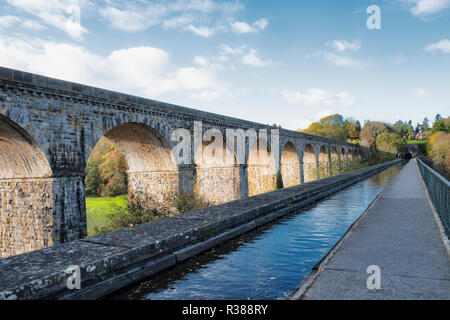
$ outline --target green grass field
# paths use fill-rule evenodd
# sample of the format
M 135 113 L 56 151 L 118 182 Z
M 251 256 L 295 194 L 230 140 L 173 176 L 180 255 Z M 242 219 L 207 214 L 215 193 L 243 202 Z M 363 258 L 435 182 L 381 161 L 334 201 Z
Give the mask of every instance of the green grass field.
M 128 195 L 122 195 L 124 196 L 113 197 L 115 198 L 99 197 L 87 197 L 86 200 L 87 226 L 88 232 L 88 236 L 94 235 L 94 227 L 100 227 L 105 226 L 108 222 L 107 215 L 110 214 L 114 207 L 115 206 L 126 208 Z

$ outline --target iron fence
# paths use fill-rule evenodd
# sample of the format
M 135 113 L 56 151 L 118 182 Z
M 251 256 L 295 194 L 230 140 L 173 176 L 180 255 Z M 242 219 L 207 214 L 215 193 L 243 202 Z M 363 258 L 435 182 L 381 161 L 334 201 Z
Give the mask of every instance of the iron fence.
M 450 233 L 449 198 L 449 193 L 450 185 L 449 181 L 427 165 L 420 159 L 416 158 L 420 171 L 428 190 L 433 203 L 440 217 L 445 230 L 447 236 L 450 237 Z

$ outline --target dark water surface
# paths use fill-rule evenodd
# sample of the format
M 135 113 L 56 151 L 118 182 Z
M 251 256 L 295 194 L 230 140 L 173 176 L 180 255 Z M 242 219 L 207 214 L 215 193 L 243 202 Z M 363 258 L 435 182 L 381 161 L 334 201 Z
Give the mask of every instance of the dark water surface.
M 217 299 L 236 300 L 259 299 L 276 299 L 285 297 L 299 284 L 317 262 L 327 253 L 344 234 L 355 220 L 360 217 L 382 190 L 398 173 L 401 167 L 397 165 L 341 191 L 295 213 L 212 249 L 107 297 L 107 299 L 146 299 L 150 300 L 181 299 Z

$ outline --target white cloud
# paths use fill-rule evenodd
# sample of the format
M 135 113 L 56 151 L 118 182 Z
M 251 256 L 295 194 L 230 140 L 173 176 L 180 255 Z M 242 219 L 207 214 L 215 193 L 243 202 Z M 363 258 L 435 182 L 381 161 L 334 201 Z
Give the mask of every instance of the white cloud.
M 428 96 L 427 92 L 423 89 L 418 89 L 416 92 L 417 96 L 421 97 L 425 97 Z
M 12 26 L 15 24 L 20 22 L 21 20 L 19 17 L 10 15 L 5 15 L 7 16 L 0 16 L 0 27 L 2 27 L 7 28 Z
M 228 60 L 228 57 L 226 56 L 231 56 L 242 55 L 245 49 L 245 46 L 238 47 L 234 48 L 232 48 L 227 45 L 221 45 L 220 50 L 220 56 L 219 60 Z
M 353 51 L 357 51 L 360 49 L 361 45 L 359 40 L 355 40 L 350 42 L 346 40 L 333 40 L 335 41 L 328 42 L 327 45 L 331 47 L 335 50 L 341 52 L 348 51 L 346 50 Z
M 264 30 L 267 26 L 268 24 L 268 20 L 264 18 L 261 19 L 256 21 L 251 25 L 250 25 L 245 22 L 236 21 L 230 23 L 233 32 L 239 34 L 253 33 L 257 33 Z
M 228 70 L 235 71 L 236 69 L 235 64 L 241 64 L 249 66 L 258 67 L 272 66 L 275 63 L 270 60 L 262 60 L 259 56 L 257 50 L 252 48 L 246 48 L 245 46 L 235 47 L 231 47 L 227 45 L 221 45 L 219 52 L 217 56 L 211 56 L 207 58 L 203 56 L 196 56 L 194 59 L 194 63 L 199 66 L 206 67 L 219 71 L 223 71 Z
M 88 33 L 88 30 L 81 25 L 81 12 L 83 8 L 89 4 L 89 0 L 9 0 L 5 0 L 13 6 L 39 18 L 44 23 L 59 29 L 65 32 L 73 38 L 79 40 L 83 39 L 83 35 Z
M 120 10 L 114 7 L 109 7 L 105 8 L 100 8 L 100 14 L 109 20 L 112 27 L 118 29 L 125 31 L 130 32 L 138 31 L 146 29 L 151 26 L 159 23 L 159 19 L 158 14 L 155 13 L 152 19 L 148 19 L 148 17 L 140 12 L 127 10 Z
M 197 27 L 191 24 L 184 29 L 194 32 L 196 35 L 207 38 L 213 35 L 216 32 L 212 29 L 207 27 Z
M 42 25 L 38 22 L 33 20 L 24 20 L 21 25 L 23 28 L 33 30 L 41 30 L 48 29 Z
M 189 31 L 201 37 L 210 37 L 220 30 L 224 31 L 229 21 L 233 20 L 234 15 L 239 11 L 243 10 L 243 5 L 238 1 L 189 0 L 151 1 L 130 1 L 124 2 L 112 0 L 108 0 L 105 6 L 98 8 L 104 18 L 108 20 L 111 26 L 116 29 L 129 32 L 144 30 L 156 25 L 160 25 L 166 29 Z
M 416 16 L 424 16 L 434 14 L 444 10 L 450 8 L 450 0 L 400 0 L 402 2 L 414 5 L 410 10 L 411 13 Z
M 345 92 L 335 93 L 326 91 L 326 90 L 314 88 L 310 88 L 304 94 L 298 91 L 292 90 L 283 90 L 281 93 L 282 97 L 290 104 L 300 104 L 308 107 L 327 106 L 334 106 L 332 105 L 348 107 L 354 105 L 355 99 Z
M 267 60 L 266 61 L 259 58 L 257 49 L 250 49 L 250 52 L 242 56 L 241 62 L 245 65 L 260 67 L 269 66 L 273 64 L 271 61 Z
M 147 47 L 137 47 L 115 50 L 106 56 L 94 54 L 83 47 L 65 43 L 59 43 L 37 39 L 33 40 L 14 37 L 0 36 L 0 65 L 16 69 L 23 70 L 70 81 L 136 94 L 153 97 L 169 92 L 185 92 L 190 95 L 197 94 L 199 99 L 203 97 L 209 99 L 213 98 L 212 92 L 216 92 L 215 97 L 229 93 L 227 86 L 220 78 L 218 73 L 215 69 L 204 67 L 175 67 L 171 61 L 169 53 L 159 48 Z M 210 92 L 208 97 L 205 92 Z
M 204 67 L 208 65 L 208 61 L 205 57 L 201 56 L 196 56 L 194 59 L 194 63 L 196 64 Z
M 6 15 L 8 16 L 0 16 L 0 28 L 9 28 L 15 25 L 21 24 L 20 25 L 21 27 L 26 29 L 35 30 L 41 30 L 46 29 L 46 28 L 36 21 L 23 19 L 19 17 L 10 15 Z
M 434 43 L 433 43 L 425 47 L 424 50 L 429 51 L 435 51 L 439 50 L 443 53 L 450 53 L 450 40 L 446 39 L 444 39 L 438 42 Z
M 360 69 L 364 69 L 369 68 L 373 65 L 369 63 L 364 61 L 352 58 L 345 56 L 332 53 L 324 53 L 323 55 L 326 60 L 332 64 L 338 67 L 350 67 Z

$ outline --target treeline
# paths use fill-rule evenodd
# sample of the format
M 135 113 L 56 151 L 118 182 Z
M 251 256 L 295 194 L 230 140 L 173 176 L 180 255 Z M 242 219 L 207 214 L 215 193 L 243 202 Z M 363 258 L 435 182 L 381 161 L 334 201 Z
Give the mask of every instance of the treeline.
M 112 197 L 127 194 L 128 192 L 127 170 L 128 170 L 126 162 L 117 148 L 113 143 L 106 138 L 102 137 L 93 150 L 87 164 L 85 184 L 86 192 L 87 196 L 91 196 Z
M 362 127 L 359 121 L 351 118 L 345 120 L 342 115 L 336 114 L 322 118 L 320 121 L 311 124 L 307 129 L 298 131 L 328 138 L 349 142 L 366 147 L 370 150 L 369 159 L 370 162 L 379 162 L 386 161 L 394 157 L 403 150 L 407 143 L 417 143 L 421 149 L 422 153 L 429 155 L 433 161 L 441 166 L 443 170 L 448 172 L 450 164 L 450 117 L 445 119 L 441 115 L 437 115 L 432 125 L 430 125 L 430 121 L 426 118 L 414 127 L 411 121 L 402 121 L 400 120 L 393 124 L 376 121 L 366 121 Z
M 335 114 L 323 118 L 318 122 L 313 123 L 306 129 L 300 132 L 321 136 L 324 137 L 348 142 L 366 147 L 370 150 L 370 154 L 368 155 L 369 161 L 375 163 L 389 160 L 395 157 L 404 147 L 410 137 L 414 135 L 414 129 L 411 124 L 411 121 L 407 122 L 399 121 L 392 125 L 383 122 L 375 121 L 366 121 L 362 127 L 360 121 L 350 118 L 344 120 L 343 116 L 339 114 Z
M 438 114 L 430 129 L 428 118 L 425 118 L 421 125 L 421 135 L 420 137 L 424 143 L 425 148 L 422 148 L 423 151 L 433 163 L 433 167 L 449 179 L 450 177 L 450 117 L 443 118 Z
M 335 114 L 322 118 L 319 122 L 315 122 L 310 125 L 307 129 L 298 131 L 310 134 L 320 136 L 331 139 L 346 141 L 350 140 L 355 141 L 359 139 L 360 133 L 362 128 L 360 122 L 354 119 L 350 118 L 344 120 L 343 115 Z

